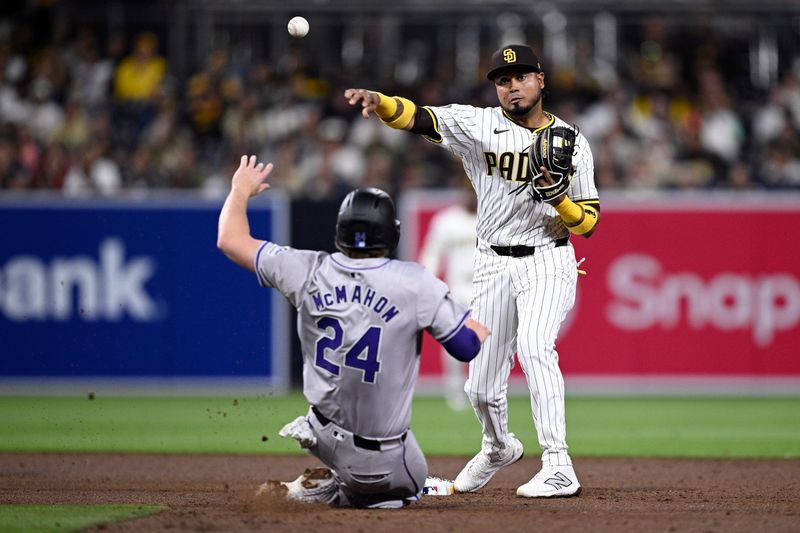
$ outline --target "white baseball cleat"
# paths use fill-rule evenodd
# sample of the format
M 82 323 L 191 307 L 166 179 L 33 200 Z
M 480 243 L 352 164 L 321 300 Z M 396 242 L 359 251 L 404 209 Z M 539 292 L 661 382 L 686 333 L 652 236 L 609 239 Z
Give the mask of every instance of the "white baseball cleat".
M 482 450 L 472 459 L 467 464 L 458 475 L 454 482 L 455 492 L 474 492 L 484 487 L 500 468 L 513 464 L 523 457 L 523 445 L 513 434 L 509 434 L 509 438 L 504 449 L 500 453 L 500 458 L 494 461 L 490 458 L 489 454 Z
M 573 466 L 545 466 L 528 482 L 518 488 L 516 494 L 523 497 L 534 498 L 568 497 L 573 496 L 578 496 L 581 491 L 581 487 L 574 470 Z
M 328 468 L 320 467 L 311 469 L 306 469 L 304 473 L 292 482 L 269 481 L 259 486 L 255 496 L 266 494 L 276 494 L 284 496 L 288 499 L 306 503 L 319 503 L 330 504 L 334 502 L 338 495 L 338 487 L 332 471 Z
M 317 445 L 317 439 L 310 424 L 306 416 L 300 416 L 288 423 L 278 432 L 281 437 L 293 438 L 298 441 L 300 447 L 305 449 L 312 448 Z

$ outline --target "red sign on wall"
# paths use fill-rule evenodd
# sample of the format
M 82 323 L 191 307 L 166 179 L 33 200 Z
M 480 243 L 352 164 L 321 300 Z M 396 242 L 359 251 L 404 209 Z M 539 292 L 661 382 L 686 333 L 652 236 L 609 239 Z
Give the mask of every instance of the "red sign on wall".
M 800 254 L 791 236 L 800 225 L 800 201 L 769 196 L 755 199 L 727 201 L 716 198 L 649 202 L 603 201 L 600 226 L 590 239 L 572 236 L 577 258 L 586 257 L 583 267 L 589 275 L 580 277 L 576 304 L 563 326 L 556 346 L 564 375 L 800 376 Z M 406 256 L 416 258 L 432 214 L 453 199 L 444 196 L 435 200 L 404 200 L 404 216 L 415 218 L 406 222 Z M 441 363 L 435 341 L 426 339 L 420 372 L 422 376 L 439 374 Z

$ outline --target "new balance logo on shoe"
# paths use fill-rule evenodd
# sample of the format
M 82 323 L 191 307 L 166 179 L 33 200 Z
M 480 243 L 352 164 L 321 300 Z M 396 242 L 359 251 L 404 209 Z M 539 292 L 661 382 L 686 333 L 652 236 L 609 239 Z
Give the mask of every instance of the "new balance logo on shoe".
M 556 472 L 553 477 L 546 479 L 544 483 L 552 486 L 557 490 L 568 487 L 574 483 L 566 476 L 560 472 Z
M 579 495 L 581 491 L 581 486 L 571 466 L 562 466 L 556 467 L 548 466 L 544 466 L 529 482 L 517 488 L 517 495 L 522 497 L 535 498 L 569 497 Z

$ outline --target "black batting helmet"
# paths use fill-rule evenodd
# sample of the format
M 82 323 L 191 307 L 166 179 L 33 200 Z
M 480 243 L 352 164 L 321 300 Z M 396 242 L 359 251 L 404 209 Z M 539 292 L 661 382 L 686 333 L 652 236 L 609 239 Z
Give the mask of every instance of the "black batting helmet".
M 389 194 L 377 188 L 368 187 L 356 189 L 347 195 L 340 206 L 336 226 L 336 242 L 339 247 L 348 250 L 361 250 L 368 251 L 373 250 L 386 249 L 390 252 L 397 246 L 400 234 L 400 223 L 396 218 L 395 205 Z

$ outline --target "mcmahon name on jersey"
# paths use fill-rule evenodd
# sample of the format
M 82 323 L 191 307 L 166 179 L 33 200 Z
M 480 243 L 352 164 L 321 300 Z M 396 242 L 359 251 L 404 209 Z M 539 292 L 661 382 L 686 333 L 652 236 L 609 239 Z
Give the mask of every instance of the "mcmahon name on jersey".
M 376 313 L 380 315 L 382 320 L 387 323 L 400 312 L 390 301 L 387 297 L 377 294 L 375 290 L 369 287 L 358 285 L 346 286 L 348 285 L 335 286 L 333 292 L 317 293 L 311 295 L 316 310 L 320 311 L 338 304 L 347 303 L 357 303 L 372 309 Z

